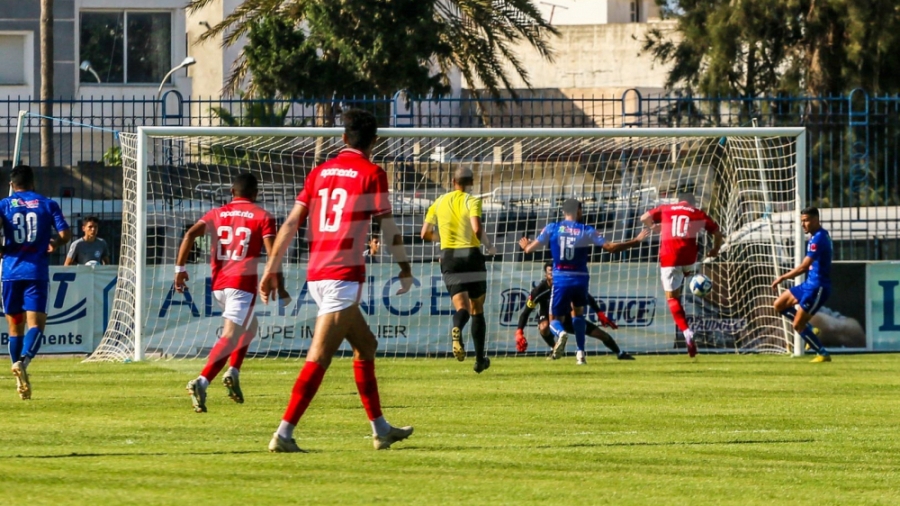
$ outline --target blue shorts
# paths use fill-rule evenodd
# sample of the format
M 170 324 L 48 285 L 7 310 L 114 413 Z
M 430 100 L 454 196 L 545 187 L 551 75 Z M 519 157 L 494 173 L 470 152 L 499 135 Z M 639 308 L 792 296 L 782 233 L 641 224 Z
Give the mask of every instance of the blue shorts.
M 554 279 L 551 292 L 550 314 L 558 318 L 562 316 L 570 315 L 572 310 L 572 306 L 578 307 L 582 307 L 586 306 L 588 298 L 588 288 L 587 284 L 577 283 L 568 284 Z
M 807 314 L 814 315 L 820 309 L 829 298 L 831 291 L 830 287 L 818 285 L 813 285 L 806 283 L 801 284 L 790 288 L 791 294 L 797 299 L 800 306 Z
M 45 280 L 13 280 L 13 281 L 2 281 L 2 297 L 4 313 L 8 315 L 16 315 L 21 314 L 26 311 L 46 313 L 49 294 L 49 281 Z

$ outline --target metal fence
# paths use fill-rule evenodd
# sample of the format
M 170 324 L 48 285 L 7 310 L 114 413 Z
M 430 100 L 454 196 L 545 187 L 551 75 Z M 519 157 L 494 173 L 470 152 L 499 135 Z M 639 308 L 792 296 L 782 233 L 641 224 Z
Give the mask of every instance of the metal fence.
M 516 98 L 494 100 L 465 96 L 459 98 L 417 99 L 398 92 L 392 97 L 331 97 L 320 100 L 254 100 L 184 97 L 172 90 L 159 101 L 154 97 L 130 98 L 87 98 L 53 101 L 53 116 L 62 120 L 55 123 L 54 143 L 55 167 L 47 168 L 42 186 L 50 196 L 71 199 L 71 211 L 76 217 L 98 214 L 109 219 L 100 234 L 117 238 L 114 212 L 108 212 L 102 203 L 121 198 L 121 180 L 115 131 L 133 131 L 141 125 L 323 126 L 339 124 L 339 111 L 352 107 L 370 110 L 384 126 L 449 127 L 652 127 L 749 126 L 755 119 L 760 126 L 806 126 L 809 132 L 806 197 L 809 203 L 824 207 L 846 208 L 840 226 L 854 232 L 851 239 L 835 245 L 837 260 L 882 260 L 900 257 L 900 96 L 870 96 L 859 89 L 845 96 L 819 97 L 774 96 L 745 99 L 673 96 L 643 96 L 635 89 L 614 97 L 572 97 L 551 91 L 525 93 Z M 0 158 L 6 166 L 12 161 L 18 110 L 39 113 L 40 100 L 8 98 L 0 100 Z M 29 118 L 22 146 L 22 161 L 38 167 L 40 159 L 39 119 Z

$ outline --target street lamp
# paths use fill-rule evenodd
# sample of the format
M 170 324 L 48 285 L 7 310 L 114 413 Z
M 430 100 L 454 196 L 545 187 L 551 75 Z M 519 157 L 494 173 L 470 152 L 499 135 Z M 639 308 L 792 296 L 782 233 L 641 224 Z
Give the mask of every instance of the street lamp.
M 156 109 L 159 107 L 159 103 L 161 99 L 162 90 L 169 77 L 174 73 L 183 68 L 185 68 L 195 64 L 196 60 L 192 57 L 188 56 L 178 65 L 170 70 L 164 77 L 161 82 L 158 88 L 156 104 L 157 104 Z
M 98 83 L 102 82 L 99 76 L 92 66 L 89 60 L 85 60 L 81 62 L 80 67 L 81 71 L 89 72 L 93 75 Z

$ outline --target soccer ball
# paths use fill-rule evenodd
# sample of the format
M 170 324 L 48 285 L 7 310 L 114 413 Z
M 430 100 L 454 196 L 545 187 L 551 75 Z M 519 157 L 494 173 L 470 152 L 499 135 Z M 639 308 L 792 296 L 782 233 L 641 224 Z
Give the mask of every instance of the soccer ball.
M 689 284 L 689 288 L 694 295 L 698 297 L 705 297 L 712 291 L 712 283 L 709 278 L 702 274 L 696 274 L 691 280 Z
M 95 260 L 93 260 L 86 262 L 85 265 L 88 266 L 94 267 L 99 265 L 99 262 Z

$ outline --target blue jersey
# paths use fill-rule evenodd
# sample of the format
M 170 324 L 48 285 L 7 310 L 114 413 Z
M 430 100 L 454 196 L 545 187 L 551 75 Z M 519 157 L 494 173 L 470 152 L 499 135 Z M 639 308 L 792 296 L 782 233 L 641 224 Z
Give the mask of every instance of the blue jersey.
M 585 284 L 589 281 L 587 264 L 592 245 L 601 246 L 605 243 L 605 239 L 592 227 L 575 221 L 566 220 L 547 225 L 536 239 L 544 245 L 549 243 L 553 260 L 553 268 L 554 282 L 570 279 L 579 279 Z
M 807 274 L 806 283 L 817 286 L 823 286 L 830 287 L 831 283 L 830 277 L 833 252 L 832 243 L 829 233 L 823 228 L 819 228 L 810 238 L 808 242 L 806 256 L 812 258 L 813 261 Z
M 48 250 L 54 227 L 58 232 L 69 229 L 58 203 L 32 191 L 22 191 L 0 200 L 0 219 L 2 223 L 4 238 L 4 246 L 2 264 L 2 281 L 25 280 L 49 280 L 49 265 Z

